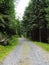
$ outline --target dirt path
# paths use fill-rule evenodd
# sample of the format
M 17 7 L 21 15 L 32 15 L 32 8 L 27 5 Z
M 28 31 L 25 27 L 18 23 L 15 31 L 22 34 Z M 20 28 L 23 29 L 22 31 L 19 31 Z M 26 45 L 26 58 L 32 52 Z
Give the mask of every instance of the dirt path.
M 37 46 L 33 44 L 32 43 L 32 42 L 23 38 L 19 38 L 19 45 L 14 49 L 12 53 L 7 56 L 9 57 L 6 57 L 2 63 L 0 65 L 49 65 L 49 53 L 48 53 L 42 49 Z

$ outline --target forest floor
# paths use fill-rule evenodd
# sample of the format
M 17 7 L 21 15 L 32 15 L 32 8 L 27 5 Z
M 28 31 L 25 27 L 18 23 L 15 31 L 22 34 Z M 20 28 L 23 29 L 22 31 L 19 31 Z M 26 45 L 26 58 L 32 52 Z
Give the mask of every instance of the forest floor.
M 4 59 L 2 63 L 0 63 L 0 65 L 49 65 L 49 52 L 47 52 L 38 46 L 35 45 L 35 44 L 28 40 L 24 38 L 19 38 L 19 43 L 17 47 L 12 51 L 14 52 L 12 52 Z

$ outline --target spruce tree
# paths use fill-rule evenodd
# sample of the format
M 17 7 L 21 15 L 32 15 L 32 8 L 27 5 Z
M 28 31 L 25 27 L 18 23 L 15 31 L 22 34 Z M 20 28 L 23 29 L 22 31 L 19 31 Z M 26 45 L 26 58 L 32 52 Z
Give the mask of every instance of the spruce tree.
M 11 35 L 16 34 L 15 23 L 16 22 L 15 19 L 14 6 L 14 0 L 7 0 L 9 1 L 5 0 L 1 0 L 3 1 L 0 1 L 0 32 L 5 33 L 3 34 Z M 13 20 L 12 21 L 12 19 L 13 19 Z
M 39 0 L 40 4 L 39 2 L 40 9 L 39 7 L 39 40 L 43 42 L 47 42 L 47 25 L 46 14 L 47 14 L 45 8 L 47 8 L 48 7 L 46 1 L 47 0 Z
M 43 42 L 47 42 L 47 24 L 46 15 L 47 13 L 45 9 L 48 7 L 46 1 L 47 0 L 31 0 L 31 2 L 30 2 L 28 7 L 26 9 L 23 19 L 23 24 L 25 29 L 26 29 L 28 36 L 30 35 L 28 34 L 30 34 L 33 40 L 42 41 Z M 29 32 L 28 31 L 29 29 Z

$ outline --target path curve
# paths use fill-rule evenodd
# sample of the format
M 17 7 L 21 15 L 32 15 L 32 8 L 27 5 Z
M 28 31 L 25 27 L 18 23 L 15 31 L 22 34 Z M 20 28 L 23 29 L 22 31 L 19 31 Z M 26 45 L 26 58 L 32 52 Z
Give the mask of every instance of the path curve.
M 34 44 L 30 41 L 23 38 L 19 38 L 19 45 L 13 50 L 14 51 L 7 56 L 9 57 L 6 57 L 0 65 L 49 65 L 49 53 L 48 53 Z

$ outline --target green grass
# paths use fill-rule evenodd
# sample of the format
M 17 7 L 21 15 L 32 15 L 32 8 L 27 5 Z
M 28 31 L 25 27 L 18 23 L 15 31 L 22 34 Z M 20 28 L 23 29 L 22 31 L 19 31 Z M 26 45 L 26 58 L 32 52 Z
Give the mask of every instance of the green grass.
M 35 44 L 41 47 L 45 50 L 49 52 L 49 44 L 41 42 L 34 42 Z
M 13 38 L 9 40 L 9 44 L 10 43 L 8 46 L 4 46 L 0 45 L 0 62 L 13 50 L 18 44 L 18 38 L 14 37 Z

